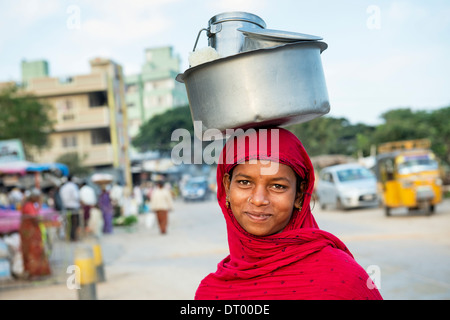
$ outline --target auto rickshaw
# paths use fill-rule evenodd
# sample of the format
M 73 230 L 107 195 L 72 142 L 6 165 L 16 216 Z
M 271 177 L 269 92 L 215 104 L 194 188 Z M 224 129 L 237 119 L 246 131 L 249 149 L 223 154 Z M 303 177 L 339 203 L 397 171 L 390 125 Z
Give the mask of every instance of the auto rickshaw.
M 379 146 L 376 164 L 376 172 L 378 183 L 378 190 L 381 196 L 386 216 L 390 216 L 393 208 L 407 207 L 408 211 L 423 210 L 430 215 L 434 213 L 436 204 L 442 202 L 442 180 L 440 176 L 439 164 L 434 154 L 430 149 L 430 141 L 427 139 L 420 139 L 385 143 Z

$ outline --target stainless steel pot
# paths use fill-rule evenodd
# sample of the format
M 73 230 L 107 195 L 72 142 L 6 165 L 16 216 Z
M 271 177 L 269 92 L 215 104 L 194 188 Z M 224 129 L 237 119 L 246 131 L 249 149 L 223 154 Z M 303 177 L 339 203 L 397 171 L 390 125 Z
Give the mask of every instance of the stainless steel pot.
M 208 45 L 216 50 L 221 57 L 237 54 L 243 51 L 242 49 L 245 37 L 238 29 L 243 28 L 250 31 L 266 28 L 265 22 L 257 15 L 245 12 L 234 11 L 232 12 L 227 12 L 216 15 L 211 18 L 208 23 L 208 28 L 204 28 L 199 31 L 194 47 L 193 51 L 195 51 L 201 31 L 206 31 L 208 38 Z
M 187 69 L 183 74 L 179 74 L 175 79 L 185 84 L 188 96 L 190 108 L 193 120 L 202 122 L 202 133 L 197 132 L 197 138 L 204 140 L 209 140 L 213 138 L 211 129 L 217 129 L 226 135 L 226 129 L 248 128 L 269 125 L 283 126 L 308 121 L 329 112 L 330 107 L 324 74 L 320 55 L 327 47 L 326 43 L 318 41 L 301 41 L 274 47 L 245 52 L 212 61 Z

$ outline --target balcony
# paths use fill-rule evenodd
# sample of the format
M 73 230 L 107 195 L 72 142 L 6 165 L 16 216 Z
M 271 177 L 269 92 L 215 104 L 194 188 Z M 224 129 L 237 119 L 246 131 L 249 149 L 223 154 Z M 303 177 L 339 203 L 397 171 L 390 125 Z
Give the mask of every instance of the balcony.
M 102 107 L 83 109 L 80 111 L 74 111 L 70 113 L 62 113 L 58 114 L 57 122 L 54 127 L 56 132 L 72 131 L 76 131 L 97 128 L 106 127 L 110 127 L 110 119 L 109 108 L 106 106 Z
M 91 145 L 81 149 L 81 154 L 86 154 L 87 158 L 84 161 L 84 165 L 89 166 L 109 165 L 113 165 L 114 159 L 113 148 L 111 144 L 103 144 L 99 145 Z
M 28 84 L 27 90 L 39 97 L 44 97 L 84 93 L 94 91 L 98 91 L 107 90 L 107 81 L 106 74 L 100 73 L 92 73 L 94 74 L 81 75 L 69 77 L 63 79 L 59 78 L 53 78 L 47 77 L 31 79 Z

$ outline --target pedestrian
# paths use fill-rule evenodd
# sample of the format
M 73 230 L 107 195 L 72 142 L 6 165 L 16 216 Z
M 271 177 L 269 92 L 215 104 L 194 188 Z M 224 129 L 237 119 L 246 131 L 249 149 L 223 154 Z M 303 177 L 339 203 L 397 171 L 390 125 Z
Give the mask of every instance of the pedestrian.
M 55 210 L 59 212 L 57 213 L 62 213 L 64 210 L 63 204 L 60 193 L 61 183 L 58 183 L 53 189 L 51 193 L 52 199 L 53 197 L 53 205 Z
M 4 209 L 8 208 L 10 204 L 10 200 L 9 200 L 7 192 L 5 187 L 1 186 L 0 187 L 0 208 Z
M 135 185 L 133 188 L 133 196 L 138 206 L 138 211 L 139 213 L 143 213 L 144 211 L 144 199 L 142 191 L 140 186 L 139 185 Z
M 107 184 L 101 184 L 101 192 L 98 199 L 98 208 L 101 210 L 103 218 L 103 233 L 108 234 L 112 233 L 113 231 L 113 207 L 111 199 L 109 193 L 107 189 Z
M 278 128 L 253 129 L 244 134 L 230 137 L 222 150 L 217 168 L 218 202 L 224 215 L 227 227 L 229 255 L 218 264 L 217 271 L 206 276 L 201 282 L 195 294 L 195 299 L 225 299 L 229 300 L 248 299 L 318 300 L 383 299 L 375 286 L 373 286 L 366 271 L 357 263 L 345 244 L 332 234 L 319 228 L 311 212 L 310 203 L 314 182 L 314 169 L 306 151 L 298 138 L 286 129 Z
M 98 239 L 100 239 L 103 233 L 104 224 L 103 215 L 102 211 L 99 209 L 98 205 L 91 207 L 90 213 L 90 217 L 87 226 L 87 234 L 93 235 L 94 236 Z
M 24 200 L 24 190 L 18 187 L 13 187 L 9 193 L 8 195 L 9 199 L 10 205 L 12 205 L 13 209 L 20 211 L 21 209 L 22 204 Z
M 152 192 L 150 202 L 150 207 L 152 211 L 156 214 L 159 228 L 161 234 L 167 234 L 168 216 L 168 212 L 173 210 L 173 200 L 171 191 L 164 187 L 164 181 L 156 181 L 156 188 Z
M 83 224 L 86 228 L 89 224 L 90 214 L 91 209 L 97 205 L 97 196 L 95 191 L 93 187 L 89 185 L 86 181 L 83 181 L 82 185 L 80 189 L 80 203 L 82 207 L 83 213 L 84 222 Z
M 110 191 L 110 197 L 112 202 L 113 208 L 113 216 L 116 218 L 121 216 L 122 214 L 123 203 L 124 195 L 124 188 L 117 182 L 115 182 L 112 187 Z
M 69 228 L 69 238 L 71 241 L 75 241 L 79 240 L 80 236 L 80 203 L 79 188 L 77 184 L 73 180 L 73 176 L 69 176 L 66 182 L 60 187 L 59 193 L 61 198 L 64 211 Z
M 24 271 L 24 278 L 33 279 L 38 277 L 50 275 L 51 273 L 50 265 L 44 242 L 44 236 L 45 228 L 40 220 L 39 214 L 41 207 L 41 193 L 39 189 L 34 188 L 24 201 L 21 210 L 21 222 L 19 230 Z

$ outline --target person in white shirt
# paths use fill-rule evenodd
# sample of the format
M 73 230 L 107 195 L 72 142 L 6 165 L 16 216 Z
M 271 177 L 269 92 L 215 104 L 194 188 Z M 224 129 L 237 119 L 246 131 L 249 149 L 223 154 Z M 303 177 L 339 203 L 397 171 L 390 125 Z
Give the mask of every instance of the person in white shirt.
M 156 188 L 152 192 L 150 202 L 150 206 L 152 210 L 156 213 L 159 227 L 161 234 L 166 234 L 167 230 L 168 218 L 168 212 L 173 209 L 173 200 L 171 192 L 166 188 L 164 188 L 164 183 L 161 181 L 157 181 L 156 184 L 157 184 Z
M 118 217 L 122 215 L 122 208 L 125 210 L 123 207 L 124 192 L 124 188 L 116 182 L 115 182 L 110 191 L 110 196 L 113 207 L 114 215 L 114 217 Z
M 84 222 L 83 224 L 85 227 L 88 226 L 90 216 L 90 212 L 93 207 L 96 206 L 97 202 L 97 196 L 95 191 L 93 187 L 92 187 L 85 181 L 83 181 L 79 194 L 80 198 L 80 202 L 83 210 L 83 214 Z
M 78 185 L 73 182 L 72 176 L 68 176 L 68 180 L 60 189 L 60 194 L 64 209 L 67 216 L 67 223 L 69 224 L 70 236 L 70 241 L 77 241 L 79 238 L 80 216 L 80 202 L 79 189 Z

